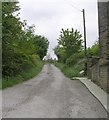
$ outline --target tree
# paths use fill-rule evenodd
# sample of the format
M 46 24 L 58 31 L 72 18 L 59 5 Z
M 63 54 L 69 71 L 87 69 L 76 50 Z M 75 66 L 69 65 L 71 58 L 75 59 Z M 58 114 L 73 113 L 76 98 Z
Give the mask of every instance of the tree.
M 3 61 L 2 63 L 3 75 L 6 74 L 10 75 L 13 74 L 14 64 L 14 60 L 13 62 L 14 56 L 13 52 L 14 50 L 14 46 L 16 42 L 17 39 L 18 41 L 19 37 L 20 32 L 21 34 L 22 23 L 20 22 L 18 17 L 17 17 L 19 13 L 18 12 L 20 9 L 18 5 L 17 7 L 17 3 L 14 3 L 10 2 L 12 3 L 7 2 L 3 2 L 2 5 L 2 33 L 3 31 L 2 38 L 2 57 Z M 16 16 L 15 14 L 16 12 Z
M 72 28 L 71 30 L 67 29 L 67 30 L 62 29 L 61 33 L 58 40 L 58 46 L 54 49 L 55 53 L 60 61 L 63 61 L 64 63 L 66 62 L 68 58 L 71 58 L 69 57 L 77 53 L 82 51 L 82 44 L 83 40 L 82 39 L 82 35 L 76 30 L 75 30 Z
M 2 61 L 2 69 L 3 77 L 8 76 L 13 76 L 25 70 L 28 70 L 29 68 L 37 65 L 36 63 L 45 55 L 48 48 L 48 41 L 45 37 L 39 36 L 34 34 L 34 27 L 36 26 L 28 26 L 26 22 L 27 21 L 21 22 L 19 16 L 19 12 L 20 8 L 17 3 L 7 2 L 3 2 L 2 11 L 2 28 L 3 32 L 2 41 Z M 36 36 L 37 36 L 39 37 L 37 38 Z
M 58 40 L 59 45 L 65 48 L 66 52 L 69 58 L 72 54 L 73 54 L 80 51 L 82 47 L 82 38 L 81 40 L 82 36 L 80 33 L 80 31 L 79 33 L 76 29 L 75 31 L 73 28 L 71 30 L 67 29 L 67 30 L 62 29 L 60 36 Z
M 38 54 L 41 59 L 41 61 L 44 57 L 45 55 L 46 57 L 47 50 L 49 45 L 49 41 L 47 40 L 48 39 L 43 36 L 40 36 L 36 35 L 34 41 L 34 42 L 36 49 L 36 54 Z
M 58 61 L 65 63 L 66 61 L 67 55 L 65 50 L 64 47 L 59 47 L 59 45 L 56 47 L 55 47 L 54 51 L 58 58 Z
M 97 40 L 94 44 L 93 46 L 92 44 L 92 46 L 88 48 L 88 55 L 93 56 L 99 56 L 100 52 L 99 43 Z

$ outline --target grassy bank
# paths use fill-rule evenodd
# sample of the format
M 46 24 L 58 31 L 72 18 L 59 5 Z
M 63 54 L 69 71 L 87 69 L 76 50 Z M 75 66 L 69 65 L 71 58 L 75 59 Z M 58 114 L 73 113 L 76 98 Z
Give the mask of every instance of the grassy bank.
M 2 83 L 0 82 L 2 84 L 2 88 L 1 85 L 0 86 L 2 89 L 13 86 L 17 84 L 21 83 L 30 79 L 34 77 L 39 74 L 42 69 L 43 65 L 42 61 L 41 63 L 40 61 L 39 64 L 37 66 L 25 71 L 24 71 L 21 73 L 13 77 L 6 77 L 2 79 Z
M 62 63 L 55 63 L 55 67 L 56 66 L 63 72 L 65 76 L 69 77 L 71 79 L 75 78 L 73 77 L 77 77 L 80 76 L 78 77 L 82 76 L 84 76 L 80 74 L 80 70 L 81 72 L 84 68 L 84 64 L 83 63 L 81 64 L 75 64 L 74 66 L 70 67 Z
M 0 78 L 0 89 L 2 89 L 2 80 Z

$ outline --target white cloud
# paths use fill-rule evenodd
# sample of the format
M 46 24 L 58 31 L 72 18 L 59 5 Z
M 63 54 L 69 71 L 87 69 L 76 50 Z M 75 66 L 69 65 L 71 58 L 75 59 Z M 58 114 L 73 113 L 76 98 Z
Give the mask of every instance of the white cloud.
M 21 20 L 26 19 L 28 24 L 35 24 L 36 26 L 36 32 L 37 34 L 41 34 L 48 38 L 50 42 L 50 46 L 49 50 L 51 55 L 54 56 L 53 53 L 52 49 L 57 45 L 57 40 L 59 36 L 61 28 L 72 28 L 78 29 L 83 35 L 83 22 L 82 13 L 81 11 L 84 7 L 86 14 L 86 19 L 87 37 L 87 45 L 90 46 L 97 40 L 98 34 L 97 30 L 98 32 L 97 6 L 97 1 L 93 0 L 90 2 L 89 2 L 90 0 L 87 2 L 84 0 L 75 0 L 77 1 L 71 0 L 27 0 L 19 0 L 21 8 Z

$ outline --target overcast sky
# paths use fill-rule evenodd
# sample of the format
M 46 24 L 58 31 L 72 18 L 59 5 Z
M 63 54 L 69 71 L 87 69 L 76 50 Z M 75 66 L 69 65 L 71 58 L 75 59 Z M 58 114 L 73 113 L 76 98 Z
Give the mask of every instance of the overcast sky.
M 20 11 L 21 15 L 20 13 L 21 20 L 27 20 L 28 25 L 32 25 L 33 23 L 36 27 L 36 31 L 35 29 L 36 34 L 43 35 L 50 41 L 49 51 L 48 52 L 52 55 L 50 56 L 54 57 L 53 50 L 52 50 L 57 44 L 57 40 L 59 37 L 60 32 L 61 28 L 67 29 L 67 28 L 71 29 L 73 26 L 73 28 L 78 30 L 83 36 L 83 24 L 82 9 L 85 9 L 86 17 L 86 22 L 87 40 L 87 45 L 88 47 L 92 45 L 98 38 L 98 18 L 97 1 L 95 0 L 19 0 L 21 9 Z

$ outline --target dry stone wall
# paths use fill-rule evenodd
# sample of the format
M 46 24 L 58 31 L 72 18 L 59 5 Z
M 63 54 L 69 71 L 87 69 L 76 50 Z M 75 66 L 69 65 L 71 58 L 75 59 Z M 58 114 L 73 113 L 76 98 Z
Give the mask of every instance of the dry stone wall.
M 108 86 L 109 76 L 108 78 L 109 74 L 109 69 L 108 71 L 109 63 L 109 23 L 108 25 L 109 19 L 108 20 L 109 16 L 108 10 L 109 8 L 109 2 L 98 2 L 98 12 L 99 28 L 99 37 L 100 41 L 99 39 L 100 45 L 100 58 L 99 63 L 100 67 L 99 65 L 100 71 L 100 83 L 101 89 L 102 87 L 105 91 L 109 92 Z
M 98 85 L 105 91 L 109 93 L 109 2 L 98 2 L 98 14 L 99 30 L 99 36 L 100 52 L 100 58 L 95 60 L 95 58 L 89 58 L 88 63 L 88 73 L 91 73 L 91 75 L 88 74 L 88 75 L 92 80 L 94 82 Z M 93 62 L 94 61 L 96 62 Z

